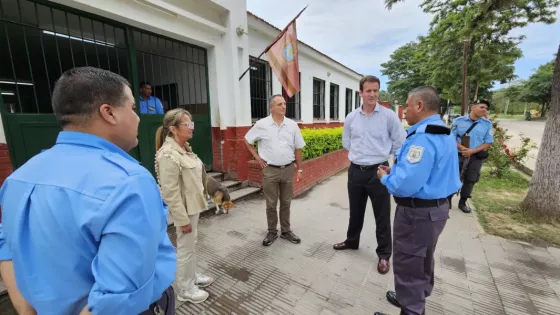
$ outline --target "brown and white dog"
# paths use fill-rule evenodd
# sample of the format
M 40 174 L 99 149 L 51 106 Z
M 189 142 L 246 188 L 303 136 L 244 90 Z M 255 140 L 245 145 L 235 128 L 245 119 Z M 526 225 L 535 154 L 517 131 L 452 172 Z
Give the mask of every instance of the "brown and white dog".
M 214 203 L 216 207 L 216 214 L 220 213 L 223 208 L 223 212 L 229 214 L 229 211 L 234 205 L 232 201 L 227 187 L 226 187 L 217 180 L 211 176 L 207 176 L 207 191 Z

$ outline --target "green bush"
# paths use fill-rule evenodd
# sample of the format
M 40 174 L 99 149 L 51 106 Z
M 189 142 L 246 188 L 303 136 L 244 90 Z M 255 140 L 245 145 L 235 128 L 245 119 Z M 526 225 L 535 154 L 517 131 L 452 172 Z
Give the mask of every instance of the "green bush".
M 338 127 L 336 128 L 326 128 L 314 129 L 316 128 L 301 129 L 302 136 L 306 144 L 302 151 L 302 158 L 304 161 L 318 157 L 328 153 L 342 149 L 342 137 L 343 127 Z M 256 142 L 254 146 L 258 153 L 258 147 Z
M 342 137 L 343 127 L 339 127 L 335 128 L 307 129 L 301 130 L 306 145 L 302 151 L 302 159 L 305 160 L 312 159 L 337 150 L 342 149 Z

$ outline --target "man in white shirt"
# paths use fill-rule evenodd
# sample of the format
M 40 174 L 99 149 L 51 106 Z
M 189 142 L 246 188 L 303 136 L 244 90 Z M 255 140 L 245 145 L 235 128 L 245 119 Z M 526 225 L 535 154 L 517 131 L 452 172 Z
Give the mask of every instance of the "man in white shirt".
M 303 172 L 302 165 L 302 148 L 306 146 L 297 123 L 290 119 L 285 117 L 286 109 L 286 102 L 282 95 L 272 95 L 269 101 L 271 115 L 259 120 L 248 132 L 245 137 L 247 147 L 255 159 L 263 169 L 263 189 L 266 200 L 266 210 L 268 225 L 268 232 L 263 242 L 264 247 L 271 245 L 277 237 L 278 214 L 277 209 L 278 198 L 280 202 L 280 215 L 281 237 L 295 244 L 301 243 L 301 239 L 290 230 L 290 206 L 293 195 L 293 180 L 296 167 L 298 171 L 296 178 L 298 182 L 302 177 Z M 256 140 L 258 144 L 258 154 L 252 145 Z

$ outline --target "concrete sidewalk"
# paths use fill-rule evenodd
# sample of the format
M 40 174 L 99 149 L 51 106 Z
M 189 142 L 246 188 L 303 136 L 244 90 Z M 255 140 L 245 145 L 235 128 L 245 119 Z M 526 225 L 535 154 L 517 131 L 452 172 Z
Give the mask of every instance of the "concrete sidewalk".
M 177 314 L 300 314 L 304 315 L 321 314 L 373 314 L 376 310 L 398 315 L 399 311 L 384 300 L 386 290 L 393 288 L 393 274 L 381 275 L 377 273 L 376 245 L 373 212 L 369 201 L 360 249 L 356 251 L 333 251 L 332 244 L 344 240 L 349 216 L 346 183 L 346 172 L 342 172 L 314 188 L 311 192 L 293 201 L 291 219 L 293 231 L 303 239 L 297 246 L 279 238 L 269 247 L 263 247 L 261 243 L 266 233 L 265 203 L 263 198 L 257 198 L 239 203 L 228 215 L 206 215 L 200 220 L 197 264 L 201 270 L 215 277 L 217 282 L 207 288 L 211 297 L 204 303 L 197 305 L 189 304 L 177 305 Z M 466 215 L 455 208 L 439 241 L 436 262 L 436 284 L 433 294 L 427 301 L 426 314 L 560 314 L 560 249 L 533 247 L 482 234 L 473 215 Z

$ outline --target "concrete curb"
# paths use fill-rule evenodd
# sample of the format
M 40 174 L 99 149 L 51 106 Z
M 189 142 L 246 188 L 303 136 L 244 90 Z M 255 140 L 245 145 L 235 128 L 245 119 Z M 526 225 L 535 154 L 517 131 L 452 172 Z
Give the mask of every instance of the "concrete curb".
M 480 222 L 478 217 L 476 208 L 474 204 L 475 203 L 470 200 L 468 200 L 469 205 L 471 209 L 471 212 L 476 224 L 476 227 L 479 233 L 479 236 L 483 236 L 487 234 L 484 229 Z

